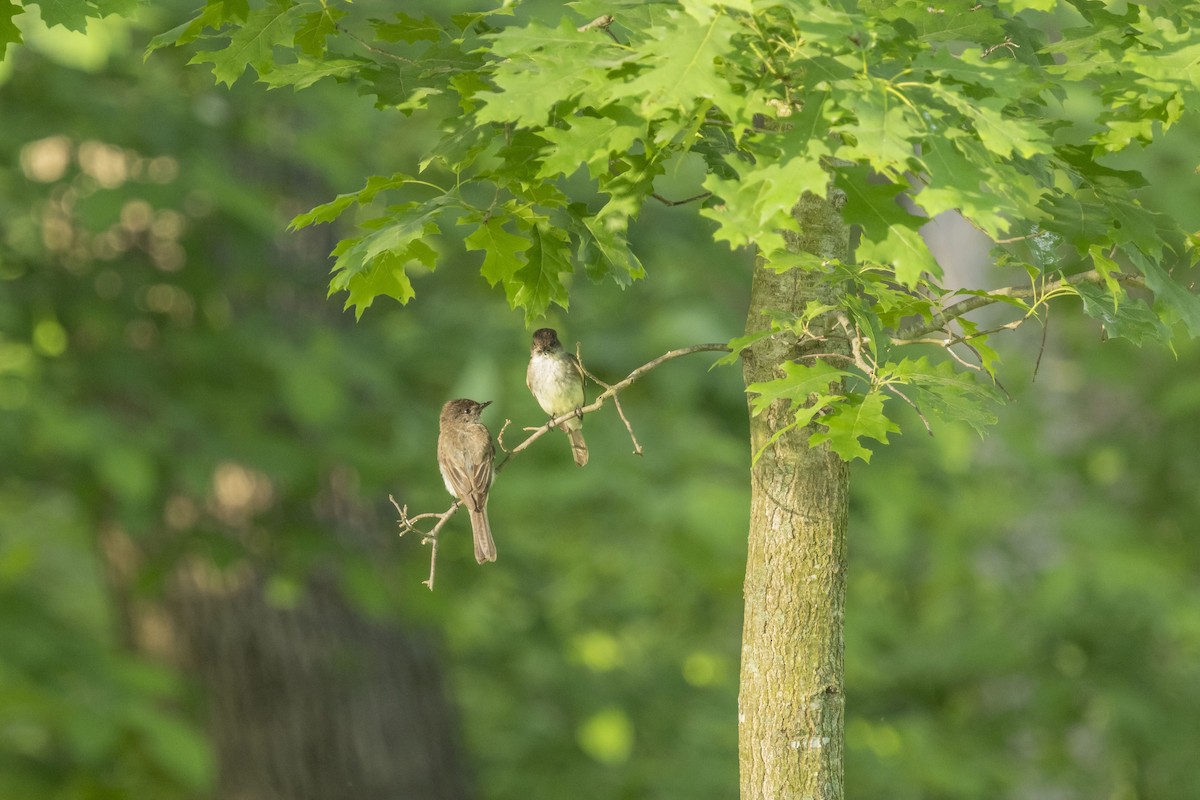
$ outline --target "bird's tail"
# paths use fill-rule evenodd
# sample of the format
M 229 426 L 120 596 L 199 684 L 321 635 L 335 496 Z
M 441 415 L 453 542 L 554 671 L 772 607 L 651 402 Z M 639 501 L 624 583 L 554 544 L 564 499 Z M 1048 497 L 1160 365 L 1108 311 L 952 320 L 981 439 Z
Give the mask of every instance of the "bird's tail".
M 478 511 L 468 508 L 473 531 L 475 556 L 478 563 L 494 562 L 497 558 L 496 549 L 490 528 L 490 524 L 485 509 Z
M 588 449 L 581 430 L 577 429 L 574 430 L 568 429 L 567 433 L 570 439 L 575 463 L 579 466 L 585 466 L 588 462 Z

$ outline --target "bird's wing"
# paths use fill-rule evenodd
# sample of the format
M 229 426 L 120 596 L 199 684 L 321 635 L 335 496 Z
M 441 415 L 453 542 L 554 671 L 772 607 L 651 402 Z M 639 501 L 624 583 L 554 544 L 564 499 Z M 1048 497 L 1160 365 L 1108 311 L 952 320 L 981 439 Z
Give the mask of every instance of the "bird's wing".
M 492 482 L 494 471 L 494 446 L 489 433 L 485 448 L 469 447 L 467 454 L 468 472 L 461 474 L 462 484 L 468 492 L 476 509 L 481 511 L 486 504 L 486 498 Z

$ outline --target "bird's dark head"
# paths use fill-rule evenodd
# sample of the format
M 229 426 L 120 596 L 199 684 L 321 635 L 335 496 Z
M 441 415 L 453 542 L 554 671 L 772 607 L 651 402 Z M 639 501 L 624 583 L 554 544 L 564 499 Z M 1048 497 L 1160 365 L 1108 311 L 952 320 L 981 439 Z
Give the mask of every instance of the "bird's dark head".
M 442 408 L 440 420 L 443 424 L 449 421 L 475 421 L 479 420 L 481 413 L 493 401 L 486 401 L 482 403 L 463 398 L 449 401 Z
M 532 340 L 531 353 L 551 353 L 562 348 L 562 346 L 554 329 L 550 328 L 541 328 L 534 332 Z

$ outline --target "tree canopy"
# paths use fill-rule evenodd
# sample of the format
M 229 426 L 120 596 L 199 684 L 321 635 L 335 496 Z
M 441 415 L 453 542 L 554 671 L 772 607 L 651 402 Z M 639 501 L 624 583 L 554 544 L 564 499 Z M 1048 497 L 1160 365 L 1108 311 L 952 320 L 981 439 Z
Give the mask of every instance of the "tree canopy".
M 811 333 L 836 310 L 853 354 L 791 362 L 781 378 L 755 388 L 760 407 L 782 396 L 794 402 L 797 427 L 822 417 L 814 442 L 828 441 L 843 458 L 870 458 L 869 439 L 886 442 L 901 403 L 982 427 L 990 423 L 997 356 L 987 331 L 963 315 L 984 304 L 1009 304 L 1018 319 L 1042 317 L 1050 299 L 1077 296 L 1111 336 L 1166 343 L 1177 325 L 1200 334 L 1200 300 L 1171 276 L 1194 262 L 1194 241 L 1180 220 L 1143 202 L 1144 175 L 1111 159 L 1143 147 L 1176 124 L 1197 98 L 1197 17 L 1188 3 L 1110 8 L 1093 2 L 907 3 L 896 4 L 696 0 L 658 3 L 624 2 L 520 3 L 421 16 L 354 5 L 277 0 L 260 6 L 210 1 L 193 19 L 152 40 L 151 52 L 170 43 L 199 46 L 192 63 L 210 65 L 217 83 L 232 84 L 250 71 L 266 86 L 304 88 L 328 77 L 375 98 L 377 106 L 428 119 L 439 135 L 406 169 L 366 178 L 362 186 L 294 218 L 293 227 L 324 223 L 355 210 L 358 230 L 337 243 L 331 286 L 359 316 L 381 295 L 407 304 L 414 296 L 410 268 L 436 269 L 456 248 L 482 252 L 481 274 L 531 321 L 569 302 L 569 276 L 576 270 L 625 286 L 647 273 L 628 233 L 646 203 L 689 201 L 713 225 L 711 238 L 734 248 L 750 247 L 772 270 L 810 273 L 829 286 L 828 299 L 731 343 L 735 351 L 768 334 Z M 919 231 L 930 217 L 955 212 L 996 242 L 993 260 L 1011 290 L 948 284 Z M 804 192 L 824 196 L 832 180 L 843 218 L 859 232 L 852 262 L 795 252 L 793 207 Z M 933 342 L 965 353 L 957 362 L 913 352 L 912 343 Z M 1129 295 L 1130 284 L 1147 287 L 1153 296 Z M 844 380 L 843 391 L 816 390 Z

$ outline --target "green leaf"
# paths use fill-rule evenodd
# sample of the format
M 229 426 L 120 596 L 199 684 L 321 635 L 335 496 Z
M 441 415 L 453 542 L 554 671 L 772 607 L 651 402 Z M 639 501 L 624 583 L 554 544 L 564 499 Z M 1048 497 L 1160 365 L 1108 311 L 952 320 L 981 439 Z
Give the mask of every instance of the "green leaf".
M 342 240 L 332 254 L 337 257 L 330 283 L 329 295 L 343 290 L 349 293 L 345 308 L 354 305 L 358 319 L 378 295 L 389 296 L 404 304 L 415 295 L 405 271 L 406 266 L 415 261 L 432 269 L 436 266 L 437 252 L 425 241 L 439 233 L 437 219 L 443 208 L 457 201 L 445 194 L 425 203 L 409 203 L 392 209 L 389 215 L 371 222 L 372 232 L 358 238 Z
M 999 0 L 998 5 L 1006 11 L 1010 16 L 1014 16 L 1023 11 L 1030 10 L 1044 12 L 1048 13 L 1053 12 L 1057 5 L 1057 0 Z
M 856 252 L 860 259 L 891 266 L 899 282 L 911 288 L 920 281 L 922 273 L 940 277 L 942 270 L 916 229 L 929 220 L 909 214 L 896 200 L 905 188 L 894 184 L 871 183 L 869 168 L 865 166 L 840 167 L 837 171 L 837 185 L 846 192 L 845 219 L 861 226 L 863 237 Z
M 623 153 L 633 147 L 637 140 L 646 136 L 646 123 L 630 110 L 620 107 L 610 107 L 600 111 L 599 115 L 581 114 L 570 117 L 564 127 L 550 127 L 539 131 L 538 135 L 550 143 L 543 155 L 542 165 L 538 172 L 538 177 L 551 178 L 561 174 L 568 177 L 575 172 L 581 164 L 585 164 L 592 178 L 599 178 L 609 170 L 609 162 L 611 153 Z
M 412 243 L 409 250 L 399 253 L 388 251 L 379 254 L 357 271 L 343 270 L 330 286 L 330 295 L 338 291 L 346 291 L 348 295 L 343 309 L 354 307 L 356 320 L 360 319 L 365 310 L 372 305 L 375 298 L 381 296 L 393 297 L 403 305 L 416 295 L 405 270 L 407 264 L 429 249 L 425 246 Z
M 1116 338 L 1123 338 L 1139 346 L 1147 342 L 1165 342 L 1170 340 L 1170 330 L 1163 322 L 1141 299 L 1116 295 L 1105 287 L 1081 282 L 1073 287 L 1082 301 L 1085 314 L 1101 322 L 1107 335 Z
M 302 53 L 315 59 L 323 57 L 326 52 L 326 39 L 338 33 L 338 21 L 346 15 L 346 11 L 325 5 L 321 10 L 305 14 L 302 18 L 295 34 L 294 40 L 296 45 Z
M 630 81 L 612 83 L 606 87 L 609 100 L 627 97 L 635 100 L 644 116 L 653 117 L 663 110 L 690 112 L 700 99 L 714 100 L 718 106 L 734 107 L 736 98 L 721 73 L 721 62 L 731 49 L 731 41 L 739 28 L 724 11 L 700 0 L 682 0 L 686 13 L 668 10 L 662 22 L 646 32 L 646 39 L 640 46 L 636 62 L 644 68 Z
M 772 328 L 758 331 L 739 337 L 735 337 L 728 342 L 730 352 L 720 357 L 710 366 L 710 370 L 716 367 L 733 364 L 741 358 L 741 352 L 754 344 L 779 332 L 778 330 Z
M 1099 245 L 1094 245 L 1089 248 L 1088 252 L 1097 271 L 1103 279 L 1106 287 L 1113 296 L 1114 308 L 1119 304 L 1118 298 L 1123 298 L 1125 294 L 1116 277 L 1121 273 L 1120 266 L 1114 261 L 1106 256 Z
M 1169 324 L 1179 321 L 1183 322 L 1190 335 L 1194 337 L 1200 336 L 1200 296 L 1188 291 L 1164 269 L 1160 262 L 1147 257 L 1138 250 L 1127 250 L 1126 254 L 1145 278 L 1147 287 L 1155 294 L 1156 306 L 1161 306 L 1163 310 L 1159 315 Z
M 584 204 L 574 204 L 568 208 L 570 230 L 578 238 L 577 258 L 594 282 L 609 278 L 624 288 L 632 282 L 645 276 L 645 270 L 641 262 L 630 247 L 627 239 L 629 218 L 619 213 L 588 214 Z
M 779 228 L 795 228 L 790 212 L 805 191 L 824 196 L 830 177 L 822 164 L 822 157 L 829 153 L 823 142 L 811 142 L 809 148 L 789 157 L 783 155 L 779 160 L 738 167 L 739 180 L 725 180 L 711 172 L 704 186 L 724 201 L 722 205 L 706 207 L 701 213 L 719 223 L 718 240 L 727 241 L 735 247 L 754 243 L 763 252 L 778 250 Z
M 900 432 L 900 428 L 883 413 L 885 399 L 878 391 L 866 395 L 854 394 L 847 395 L 845 401 L 836 405 L 832 414 L 822 416 L 818 423 L 827 429 L 814 433 L 810 439 L 810 444 L 815 445 L 825 442 L 845 461 L 851 461 L 858 457 L 868 463 L 873 452 L 859 442 L 860 438 L 871 438 L 884 444 L 888 443 L 888 434 Z
M 752 413 L 756 415 L 762 412 L 777 400 L 784 399 L 789 401 L 794 408 L 809 404 L 810 395 L 827 396 L 831 394 L 831 386 L 840 384 L 843 379 L 852 375 L 823 361 L 818 360 L 809 366 L 792 361 L 786 362 L 781 366 L 785 376 L 770 381 L 753 383 L 746 387 L 747 393 L 755 395 L 751 401 Z
M 980 332 L 980 324 L 960 316 L 956 322 L 962 330 L 964 343 L 971 347 L 979 359 L 981 368 L 995 380 L 996 374 L 996 366 L 1001 360 L 997 351 L 988 344 L 988 334 Z
M 373 176 L 369 178 L 364 188 L 358 191 L 339 195 L 333 200 L 316 207 L 310 211 L 295 217 L 289 224 L 289 231 L 316 224 L 331 222 L 355 204 L 364 205 L 374 200 L 379 193 L 387 190 L 400 188 L 413 179 L 409 176 L 398 173 L 391 176 Z
M 262 76 L 274 67 L 274 47 L 279 46 L 290 46 L 299 27 L 304 6 L 298 5 L 292 0 L 273 0 L 269 5 L 250 14 L 243 25 L 235 30 L 226 49 L 201 52 L 191 59 L 190 64 L 212 63 L 215 80 L 231 86 L 244 72 L 248 65 Z
M 916 126 L 920 122 L 912 108 L 896 96 L 897 90 L 887 82 L 877 79 L 859 78 L 839 98 L 838 103 L 854 115 L 855 121 L 847 122 L 837 127 L 838 132 L 852 137 L 854 143 L 838 150 L 839 157 L 868 163 L 881 173 L 893 177 L 898 177 L 915 157 L 913 142 L 920 136 Z
M 945 101 L 970 122 L 980 140 L 988 150 L 1005 159 L 1009 159 L 1015 153 L 1025 158 L 1052 153 L 1047 135 L 1028 114 L 1016 109 L 1010 109 L 1010 100 L 999 97 L 973 98 L 940 84 L 929 84 L 935 96 Z
M 37 0 L 41 18 L 48 27 L 60 25 L 72 31 L 79 32 L 85 31 L 87 26 L 87 20 L 93 13 L 87 0 Z
M 304 89 L 327 77 L 344 78 L 351 77 L 363 69 L 365 62 L 354 59 L 311 59 L 304 57 L 292 64 L 278 66 L 261 76 L 260 81 L 273 89 L 291 85 L 295 90 Z
M 360 89 L 361 93 L 376 95 L 378 107 L 398 109 L 407 113 L 427 107 L 428 98 L 446 92 L 462 71 L 476 68 L 471 58 L 452 46 L 440 44 L 427 48 L 418 59 L 390 60 L 380 61 L 363 73 L 365 82 Z
M 14 17 L 23 11 L 22 7 L 9 0 L 0 0 L 0 60 L 4 59 L 8 43 L 20 43 L 22 39 L 20 30 L 13 21 Z
M 533 22 L 523 27 L 510 27 L 495 36 L 492 45 L 492 53 L 503 58 L 491 75 L 499 91 L 479 93 L 475 96 L 486 104 L 476 112 L 476 123 L 513 122 L 526 127 L 544 126 L 551 113 L 559 104 L 595 89 L 605 83 L 605 71 L 600 65 L 605 58 L 611 64 L 612 44 L 579 31 L 565 18 L 556 29 Z
M 481 221 L 464 217 L 463 224 L 478 221 L 478 227 L 464 239 L 467 250 L 484 250 L 484 258 L 480 272 L 492 287 L 502 281 L 507 284 L 513 277 L 527 262 L 521 254 L 530 248 L 532 243 L 529 238 L 513 234 L 504 229 L 504 220 L 496 215 Z
M 565 309 L 569 306 L 568 295 L 562 278 L 573 271 L 569 258 L 568 242 L 561 232 L 553 228 L 537 226 L 532 229 L 532 239 L 526 266 L 515 275 L 514 280 L 506 283 L 506 291 L 509 295 L 510 308 L 524 307 L 527 325 L 542 316 L 552 302 Z
M 996 423 L 995 409 L 1003 400 L 992 386 L 980 383 L 973 374 L 957 370 L 949 360 L 934 364 L 925 356 L 915 359 L 905 358 L 898 362 L 881 367 L 875 378 L 884 385 L 901 384 L 906 386 L 904 393 L 922 412 L 927 411 L 948 422 L 965 422 L 982 435 L 984 429 Z
M 372 25 L 377 37 L 386 42 L 394 42 L 403 41 L 411 44 L 420 41 L 440 42 L 445 36 L 444 30 L 433 18 L 426 16 L 419 19 L 398 11 L 394 16 L 394 21 L 390 22 L 379 20 L 372 20 Z
M 920 52 L 913 60 L 914 71 L 930 83 L 935 83 L 956 91 L 966 88 L 977 94 L 981 92 L 1002 97 L 1017 97 L 1032 92 L 1036 92 L 1049 85 L 1048 78 L 1017 59 L 983 58 L 979 50 L 970 49 L 955 55 L 949 47 Z
M 926 42 L 966 41 L 980 43 L 1003 40 L 1005 33 L 1001 19 L 996 15 L 984 12 L 974 0 L 940 0 L 935 5 L 923 0 L 869 0 L 858 5 L 862 11 L 899 23 L 897 30 L 906 34 L 910 28 L 916 33 L 916 39 Z
M 949 210 L 957 210 L 974 225 L 994 239 L 1003 238 L 1013 221 L 1003 213 L 1004 208 L 998 195 L 988 188 L 998 177 L 994 165 L 968 158 L 959 148 L 959 144 L 969 147 L 968 137 L 960 131 L 950 129 L 940 136 L 927 139 L 923 144 L 922 161 L 925 165 L 928 183 L 914 199 L 932 217 Z

